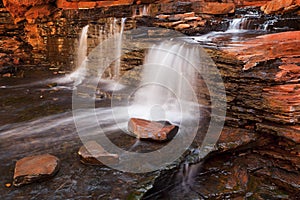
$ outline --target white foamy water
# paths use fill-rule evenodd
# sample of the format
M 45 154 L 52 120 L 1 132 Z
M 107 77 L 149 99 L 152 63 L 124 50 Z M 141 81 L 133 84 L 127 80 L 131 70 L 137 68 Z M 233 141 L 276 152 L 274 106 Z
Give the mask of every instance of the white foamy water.
M 149 51 L 145 58 L 141 84 L 134 93 L 134 100 L 130 103 L 129 114 L 132 117 L 137 117 L 152 120 L 167 120 L 176 123 L 180 122 L 184 117 L 193 115 L 193 111 L 197 110 L 198 103 L 197 102 L 195 87 L 197 79 L 197 63 L 199 59 L 200 52 L 198 50 L 197 46 L 181 42 L 177 43 L 173 42 L 165 42 L 159 45 L 154 45 Z
M 117 36 L 117 47 L 114 53 L 115 53 L 117 59 L 115 63 L 114 70 L 114 79 L 119 79 L 120 73 L 121 58 L 122 52 L 122 44 L 124 28 L 125 24 L 126 18 L 122 18 L 121 21 L 120 33 Z
M 85 76 L 86 72 L 87 51 L 88 45 L 87 46 L 88 31 L 89 25 L 86 25 L 82 30 L 80 34 L 80 36 L 77 49 L 76 66 L 75 69 L 72 73 L 67 75 L 63 78 L 58 79 L 57 82 L 59 83 L 63 83 L 74 82 L 74 85 L 77 85 L 81 83 Z
M 235 18 L 237 19 L 233 19 L 230 23 L 227 30 L 223 32 L 221 31 L 213 31 L 206 34 L 200 36 L 194 37 L 194 40 L 200 42 L 198 41 L 205 42 L 213 42 L 213 40 L 219 37 L 223 37 L 226 35 L 232 35 L 234 36 L 230 39 L 235 40 L 236 40 L 239 38 L 233 35 L 243 33 L 244 33 L 248 31 L 247 28 L 248 19 L 246 18 Z

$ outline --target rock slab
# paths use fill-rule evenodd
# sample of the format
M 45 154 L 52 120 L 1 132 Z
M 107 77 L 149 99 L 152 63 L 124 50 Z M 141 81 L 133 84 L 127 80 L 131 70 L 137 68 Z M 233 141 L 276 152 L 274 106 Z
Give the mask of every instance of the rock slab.
M 148 139 L 158 141 L 166 141 L 170 140 L 175 136 L 178 131 L 178 126 L 172 125 L 168 122 L 155 121 L 151 121 L 143 119 L 135 118 L 131 118 L 128 123 L 128 130 L 138 138 L 141 139 Z
M 78 154 L 80 157 L 81 162 L 85 164 L 95 165 L 112 164 L 118 164 L 119 162 L 119 157 L 117 154 L 113 154 L 109 153 L 100 145 L 95 141 L 88 141 L 79 149 Z M 103 161 L 105 162 L 100 162 Z
M 60 160 L 56 157 L 52 155 L 48 154 L 43 155 L 31 156 L 23 158 L 17 161 L 16 164 L 14 174 L 14 180 L 13 182 L 14 186 L 20 186 L 45 179 L 49 178 L 53 176 L 58 172 L 60 165 Z

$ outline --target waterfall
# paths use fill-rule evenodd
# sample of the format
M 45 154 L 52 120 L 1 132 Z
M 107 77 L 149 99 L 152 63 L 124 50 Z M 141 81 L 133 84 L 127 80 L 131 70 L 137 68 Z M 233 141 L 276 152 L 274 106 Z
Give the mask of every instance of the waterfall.
M 195 45 L 182 43 L 165 42 L 159 45 L 154 45 L 149 51 L 144 61 L 141 85 L 134 95 L 133 106 L 131 112 L 131 117 L 137 117 L 152 120 L 167 120 L 175 123 L 182 120 L 184 115 L 191 116 L 191 111 L 197 109 L 191 105 L 198 105 L 193 95 L 195 83 L 196 83 L 197 72 L 195 68 L 199 59 L 199 51 Z M 186 104 L 192 110 L 188 110 L 183 108 Z
M 76 64 L 75 71 L 74 71 L 70 74 L 69 74 L 65 77 L 61 79 L 57 80 L 57 82 L 61 83 L 70 82 L 74 82 L 74 85 L 77 85 L 81 83 L 86 73 L 86 69 L 87 51 L 87 40 L 88 36 L 87 36 L 89 25 L 85 25 L 81 31 L 78 44 L 76 59 Z
M 117 79 L 119 78 L 120 70 L 121 61 L 122 45 L 122 41 L 124 29 L 126 18 L 122 18 L 121 21 L 121 25 L 119 34 L 117 39 L 116 56 L 117 59 L 115 63 L 114 72 L 114 78 Z
M 84 60 L 86 59 L 87 55 L 87 34 L 89 26 L 90 25 L 86 25 L 82 30 L 80 35 L 78 47 L 77 53 L 76 68 L 79 68 Z
M 263 23 L 260 28 L 261 29 L 264 31 L 266 31 L 270 28 L 268 27 L 271 26 L 275 24 L 277 21 L 278 23 L 278 19 L 271 19 L 273 20 L 268 20 Z
M 148 16 L 149 15 L 148 12 L 148 8 L 145 4 L 143 7 L 142 14 L 142 16 Z
M 247 18 L 238 18 L 234 19 L 230 22 L 227 32 L 237 32 L 241 30 L 242 30 L 246 29 L 244 28 L 246 23 L 247 23 Z

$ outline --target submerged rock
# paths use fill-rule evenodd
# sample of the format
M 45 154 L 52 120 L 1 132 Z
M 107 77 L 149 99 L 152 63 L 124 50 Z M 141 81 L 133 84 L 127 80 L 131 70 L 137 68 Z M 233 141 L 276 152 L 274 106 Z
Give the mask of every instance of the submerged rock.
M 86 143 L 79 149 L 78 154 L 80 157 L 81 162 L 85 164 L 96 165 L 102 165 L 104 164 L 100 161 L 105 161 L 105 164 L 117 164 L 119 161 L 119 157 L 117 154 L 113 154 L 109 153 L 100 145 L 95 141 L 89 141 Z
M 170 140 L 175 136 L 178 131 L 178 126 L 172 125 L 168 122 L 154 121 L 144 120 L 146 119 L 131 118 L 129 122 L 128 123 L 128 130 L 136 136 L 137 138 L 142 139 L 148 139 L 158 141 L 165 141 Z
M 14 175 L 14 180 L 13 182 L 14 186 L 20 186 L 51 177 L 55 175 L 58 171 L 59 170 L 60 162 L 58 158 L 52 155 L 48 154 L 43 154 L 45 155 L 40 155 L 27 157 L 23 158 L 22 159 L 17 161 L 15 168 Z

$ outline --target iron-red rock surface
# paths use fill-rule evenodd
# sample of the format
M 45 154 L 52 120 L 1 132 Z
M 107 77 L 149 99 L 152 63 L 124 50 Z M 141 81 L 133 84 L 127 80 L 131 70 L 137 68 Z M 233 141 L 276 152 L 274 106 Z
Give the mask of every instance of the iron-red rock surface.
M 237 43 L 240 45 L 233 48 L 229 48 L 225 51 L 233 55 L 239 60 L 243 61 L 245 64 L 243 69 L 247 70 L 258 65 L 260 63 L 273 60 L 278 58 L 283 59 L 284 57 L 284 62 L 289 62 L 289 59 L 297 59 L 300 54 L 300 49 L 298 48 L 300 44 L 300 31 L 288 31 L 290 32 L 285 32 L 265 35 L 256 37 L 257 38 L 244 42 Z
M 31 7 L 43 5 L 47 5 L 49 4 L 51 0 L 3 0 L 4 5 L 15 19 L 17 20 L 15 21 L 19 21 L 23 19 L 24 19 L 25 14 Z
M 201 13 L 215 15 L 222 15 L 230 13 L 234 13 L 235 9 L 235 4 L 233 3 L 227 3 L 209 2 L 200 2 L 198 7 L 194 7 L 198 9 L 193 10 L 197 13 Z
M 52 155 L 48 154 L 43 154 L 45 155 L 41 155 L 26 157 L 19 160 L 16 163 L 14 174 L 14 185 L 17 186 L 21 186 L 27 184 L 47 178 L 49 178 L 55 175 L 59 169 L 59 166 L 60 162 L 58 158 Z
M 96 165 L 103 165 L 102 161 L 104 160 L 106 164 L 117 164 L 119 161 L 119 156 L 116 154 L 111 154 L 104 150 L 104 148 L 95 141 L 88 141 L 79 149 L 78 154 L 80 157 L 81 162 L 85 164 Z
M 216 62 L 223 77 L 227 95 L 227 119 L 226 123 L 228 126 L 255 130 L 260 134 L 265 133 L 285 138 L 291 141 L 295 144 L 299 144 L 300 138 L 299 130 L 300 108 L 300 100 L 299 96 L 300 92 L 300 64 L 299 60 L 300 56 L 300 31 L 291 31 L 260 36 L 247 41 L 235 42 L 233 46 L 230 45 L 221 51 L 214 52 L 213 58 Z
M 299 8 L 300 6 L 300 1 L 298 0 L 273 0 L 271 1 L 266 3 L 265 5 L 261 6 L 261 10 L 264 11 L 265 14 L 281 14 L 293 11 Z
M 160 122 L 145 120 L 146 119 L 131 118 L 129 122 L 128 123 L 128 130 L 136 136 L 137 138 L 142 139 L 149 139 L 157 141 L 166 141 L 172 139 L 176 134 L 178 130 L 178 126 L 172 125 L 167 122 Z

